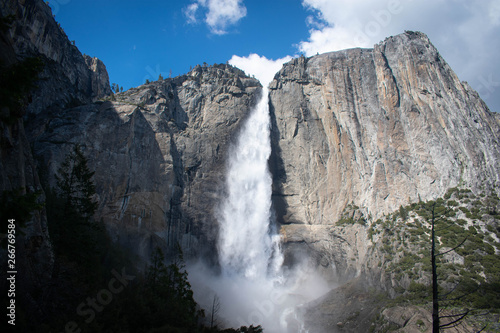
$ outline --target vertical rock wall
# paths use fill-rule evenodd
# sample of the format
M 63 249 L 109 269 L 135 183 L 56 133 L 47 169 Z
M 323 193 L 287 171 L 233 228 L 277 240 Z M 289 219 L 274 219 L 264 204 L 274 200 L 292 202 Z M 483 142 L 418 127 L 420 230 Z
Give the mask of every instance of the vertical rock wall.
M 9 0 L 0 2 L 0 14 L 5 17 L 12 15 L 14 19 L 12 27 L 8 32 L 9 37 L 13 40 L 13 46 L 17 58 L 22 59 L 29 57 L 40 57 L 46 65 L 40 76 L 41 81 L 37 90 L 33 92 L 32 101 L 28 108 L 28 113 L 35 114 L 51 109 L 62 109 L 72 106 L 85 104 L 105 96 L 111 93 L 108 74 L 103 63 L 98 60 L 83 56 L 76 46 L 70 41 L 61 27 L 54 19 L 50 8 L 43 0 Z
M 335 224 L 348 202 L 366 208 L 366 213 L 374 217 L 390 212 L 411 201 L 432 199 L 443 194 L 447 189 L 460 183 L 478 191 L 496 187 L 500 181 L 499 169 L 500 152 L 498 144 L 499 127 L 493 115 L 474 91 L 465 83 L 461 83 L 424 34 L 408 33 L 386 39 L 372 49 L 355 49 L 296 59 L 284 66 L 271 84 L 271 102 L 274 124 L 273 132 L 275 155 L 272 162 L 275 176 L 275 196 L 282 200 L 282 223 Z
M 424 34 L 408 32 L 388 39 L 370 49 L 353 49 L 319 55 L 311 58 L 297 58 L 286 64 L 271 83 L 270 102 L 273 121 L 273 157 L 271 161 L 274 178 L 274 200 L 283 231 L 289 244 L 306 244 L 328 258 L 331 264 L 346 271 L 350 251 L 358 266 L 363 261 L 358 231 L 334 227 L 349 205 L 360 207 L 365 219 L 375 219 L 411 202 L 430 200 L 443 195 L 448 188 L 463 184 L 476 192 L 497 190 L 500 180 L 500 164 L 499 127 L 494 115 L 467 83 L 461 82 Z M 340 247 L 332 253 L 327 247 Z
M 0 237 L 0 260 L 3 268 L 0 273 L 0 285 L 5 298 L 10 287 L 7 271 L 18 271 L 15 275 L 15 297 L 10 298 L 16 300 L 16 308 L 29 312 L 31 320 L 40 320 L 46 313 L 47 298 L 50 293 L 50 283 L 54 260 L 53 252 L 48 231 L 45 208 L 33 210 L 31 215 L 19 210 L 27 209 L 27 205 L 23 199 L 36 193 L 37 197 L 36 202 L 43 207 L 45 200 L 44 193 L 39 178 L 30 143 L 26 135 L 23 118 L 31 95 L 27 94 L 13 103 L 8 103 L 4 98 L 0 99 L 0 199 L 2 205 L 0 215 L 2 215 Z M 5 31 L 0 30 L 0 89 L 4 89 L 13 83 L 6 81 L 7 73 L 12 73 L 12 67 L 19 65 L 13 45 L 13 41 Z M 14 243 L 8 243 L 8 230 L 15 230 Z M 14 87 L 7 92 L 21 92 L 20 87 Z M 14 229 L 8 229 L 10 219 L 14 219 Z M 7 265 L 14 264 L 13 268 Z M 4 90 L 2 96 L 6 96 Z
M 208 67 L 197 66 L 189 73 L 180 77 L 153 82 L 116 95 L 116 100 L 90 104 L 32 118 L 30 124 L 36 154 L 48 168 L 48 175 L 54 175 L 65 156 L 74 144 L 80 144 L 94 173 L 99 204 L 97 217 L 106 223 L 114 239 L 144 257 L 148 257 L 151 250 L 158 245 L 166 249 L 175 249 L 178 242 L 183 248 L 186 255 L 206 255 L 216 258 L 215 242 L 217 231 L 216 215 L 220 197 L 225 191 L 224 186 L 227 151 L 232 139 L 257 100 L 261 87 L 257 80 L 246 77 L 242 71 L 227 65 L 218 65 Z

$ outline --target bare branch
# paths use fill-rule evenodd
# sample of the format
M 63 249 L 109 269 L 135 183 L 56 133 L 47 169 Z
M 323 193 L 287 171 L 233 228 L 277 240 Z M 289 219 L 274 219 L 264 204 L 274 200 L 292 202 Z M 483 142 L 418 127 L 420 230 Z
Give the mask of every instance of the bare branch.
M 455 327 L 459 325 L 462 319 L 463 319 L 468 315 L 469 311 L 468 309 L 466 312 L 459 314 L 440 317 L 440 319 L 443 318 L 450 318 L 460 316 L 458 319 L 457 317 L 457 319 L 445 324 L 439 325 L 439 328 L 448 329 L 446 328 L 451 328 Z
M 465 237 L 461 243 L 449 250 L 441 253 L 436 254 L 435 256 L 438 256 L 443 255 L 455 250 L 456 249 L 463 245 L 468 238 L 468 237 L 469 236 Z
M 460 316 L 467 315 L 470 311 L 471 310 L 466 310 L 465 312 L 457 314 L 442 316 L 440 316 L 440 319 L 445 318 L 452 318 Z
M 446 300 L 445 297 L 446 297 L 452 293 L 452 292 L 456 290 L 456 289 L 460 284 L 460 282 L 459 282 L 457 283 L 456 283 L 454 287 L 448 292 L 440 297 L 439 300 Z
M 476 333 L 479 333 L 483 331 L 487 328 L 487 325 L 485 326 L 479 331 Z

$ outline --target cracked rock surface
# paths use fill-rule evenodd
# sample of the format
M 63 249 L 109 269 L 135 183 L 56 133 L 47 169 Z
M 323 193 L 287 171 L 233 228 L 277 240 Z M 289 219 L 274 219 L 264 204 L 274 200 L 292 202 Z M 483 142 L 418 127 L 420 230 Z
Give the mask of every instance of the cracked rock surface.
M 279 71 L 270 85 L 270 108 L 273 125 L 272 132 L 273 154 L 270 162 L 274 180 L 273 199 L 282 231 L 290 241 L 289 252 L 297 251 L 299 244 L 321 257 L 328 253 L 337 259 L 330 258 L 331 266 L 339 269 L 339 263 L 353 275 L 360 271 L 364 257 L 356 254 L 360 250 L 350 243 L 339 241 L 339 233 L 334 226 L 350 204 L 360 207 L 365 217 L 375 219 L 412 202 L 431 200 L 443 195 L 447 189 L 461 184 L 477 192 L 498 188 L 500 181 L 499 165 L 500 159 L 499 126 L 495 116 L 467 83 L 461 82 L 426 36 L 418 32 L 409 32 L 386 39 L 371 49 L 352 49 L 292 60 Z M 352 268 L 344 253 L 352 253 L 357 267 Z M 349 226 L 347 232 L 354 240 L 356 229 Z M 342 249 L 332 255 L 331 247 Z M 334 240 L 325 243 L 326 237 Z

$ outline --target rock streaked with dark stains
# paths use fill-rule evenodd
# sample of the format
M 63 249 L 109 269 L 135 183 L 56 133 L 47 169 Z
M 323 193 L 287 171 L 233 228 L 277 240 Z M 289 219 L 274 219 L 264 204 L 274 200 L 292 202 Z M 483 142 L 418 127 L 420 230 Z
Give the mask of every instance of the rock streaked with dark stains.
M 478 192 L 499 188 L 499 119 L 467 84 L 461 83 L 424 34 L 409 32 L 388 39 L 371 49 L 353 49 L 293 60 L 285 65 L 270 84 L 270 103 L 273 153 L 270 162 L 273 178 L 273 202 L 284 239 L 287 263 L 300 258 L 303 250 L 312 258 L 324 275 L 341 282 L 358 275 L 383 288 L 387 284 L 377 265 L 379 254 L 368 239 L 366 227 L 359 225 L 334 225 L 344 213 L 356 220 L 375 218 L 410 202 L 433 199 L 459 183 Z M 27 0 L 22 2 L 6 1 L 0 5 L 2 15 L 15 14 L 17 19 L 9 33 L 16 57 L 41 56 L 46 65 L 28 110 L 26 126 L 30 143 L 41 166 L 47 167 L 53 185 L 53 175 L 74 144 L 80 144 L 95 174 L 99 205 L 97 217 L 105 222 L 114 239 L 144 257 L 158 244 L 174 249 L 179 242 L 188 256 L 200 256 L 207 252 L 216 261 L 217 208 L 224 193 L 224 176 L 230 145 L 261 92 L 261 84 L 228 65 L 197 66 L 186 75 L 147 84 L 116 95 L 115 100 L 101 101 L 96 99 L 110 94 L 109 81 L 104 65 L 97 59 L 82 55 L 53 20 L 49 8 L 41 1 Z M 22 122 L 17 122 L 16 132 L 4 130 L 2 136 L 12 146 L 2 148 L 2 190 L 25 184 L 37 190 L 40 186 Z M 31 224 L 33 239 L 29 255 L 47 267 L 33 267 L 33 273 L 51 271 L 52 255 L 43 213 Z M 361 207 L 361 211 L 349 212 L 348 203 Z
M 73 144 L 80 144 L 89 161 L 89 165 L 95 172 L 96 189 L 99 197 L 98 219 L 102 218 L 115 240 L 146 258 L 156 245 L 160 245 L 172 249 L 181 244 L 186 255 L 193 256 L 207 251 L 215 259 L 215 242 L 217 234 L 217 208 L 224 190 L 225 171 L 228 149 L 238 129 L 256 102 L 261 91 L 261 86 L 257 80 L 246 77 L 242 71 L 228 65 L 216 65 L 208 67 L 197 66 L 186 75 L 154 82 L 115 95 L 115 101 L 104 101 L 32 118 L 30 122 L 30 132 L 35 143 L 34 150 L 49 168 L 48 173 L 53 175 Z
M 282 233 L 294 241 L 287 244 L 288 254 L 298 251 L 300 242 L 315 256 L 326 257 L 339 276 L 346 278 L 360 273 L 365 257 L 359 254 L 367 240 L 353 244 L 338 241 L 335 235 L 349 233 L 342 238 L 359 239 L 358 230 L 352 227 L 334 227 L 347 205 L 352 204 L 361 207 L 365 217 L 377 218 L 411 202 L 424 201 L 442 196 L 447 189 L 461 184 L 477 192 L 497 189 L 500 182 L 500 151 L 498 142 L 500 130 L 497 118 L 466 82 L 462 83 L 423 33 L 408 32 L 387 39 L 371 49 L 352 49 L 292 60 L 279 71 L 270 85 L 270 102 L 273 125 L 272 134 L 273 154 L 270 163 L 274 181 L 273 197 L 278 219 L 282 224 Z

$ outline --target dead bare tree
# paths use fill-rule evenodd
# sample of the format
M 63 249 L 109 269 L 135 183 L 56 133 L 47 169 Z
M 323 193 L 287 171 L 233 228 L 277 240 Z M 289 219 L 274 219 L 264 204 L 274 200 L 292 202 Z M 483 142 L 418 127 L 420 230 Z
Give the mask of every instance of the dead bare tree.
M 218 316 L 220 309 L 221 305 L 219 297 L 218 298 L 217 294 L 214 294 L 213 301 L 212 299 L 212 304 L 210 316 L 210 328 L 216 328 L 218 325 Z
M 444 252 L 440 252 L 436 250 L 436 230 L 435 226 L 437 221 L 441 219 L 452 210 L 448 209 L 443 212 L 439 213 L 436 212 L 436 206 L 438 203 L 434 201 L 431 207 L 431 256 L 432 278 L 432 333 L 438 333 L 443 330 L 459 326 L 465 318 L 469 315 L 471 311 L 467 309 L 460 313 L 440 316 L 440 310 L 439 301 L 445 298 L 439 298 L 437 265 L 437 257 L 444 255 L 457 249 L 463 245 L 467 240 L 466 236 L 459 244 Z M 463 298 L 468 295 L 465 294 L 453 299 L 456 300 Z M 446 297 L 455 290 L 458 285 L 445 295 Z M 481 332 L 487 327 L 485 326 L 479 331 L 477 333 Z M 442 323 L 442 319 L 446 320 L 446 322 Z

